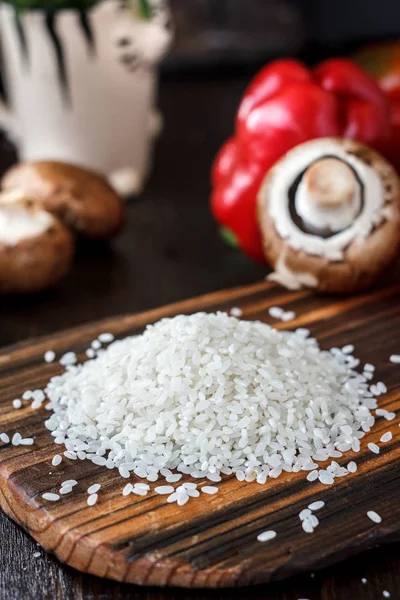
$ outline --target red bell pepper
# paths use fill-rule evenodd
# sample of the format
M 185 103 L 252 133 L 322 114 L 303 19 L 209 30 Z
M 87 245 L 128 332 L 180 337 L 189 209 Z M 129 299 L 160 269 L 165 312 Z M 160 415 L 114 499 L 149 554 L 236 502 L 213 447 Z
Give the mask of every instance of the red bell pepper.
M 374 147 L 380 147 L 389 136 L 389 118 L 387 101 L 375 82 L 365 71 L 351 61 L 340 59 L 330 59 L 311 70 L 296 60 L 278 60 L 263 68 L 251 82 L 240 103 L 236 117 L 235 134 L 223 145 L 214 162 L 212 172 L 212 210 L 215 217 L 229 235 L 246 254 L 258 261 L 265 261 L 256 216 L 256 198 L 262 180 L 269 168 L 292 147 L 313 138 L 335 136 L 357 139 Z
M 363 48 L 355 54 L 355 60 L 359 64 L 373 76 L 389 101 L 390 107 L 391 131 L 389 138 L 385 140 L 381 148 L 383 153 L 396 167 L 400 173 L 400 41 L 396 42 L 388 42 L 370 45 Z

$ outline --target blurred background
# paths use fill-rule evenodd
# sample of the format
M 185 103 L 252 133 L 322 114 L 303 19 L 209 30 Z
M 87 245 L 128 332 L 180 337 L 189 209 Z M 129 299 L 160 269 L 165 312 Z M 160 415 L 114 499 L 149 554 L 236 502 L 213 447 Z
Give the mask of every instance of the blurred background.
M 183 70 L 235 67 L 251 67 L 277 57 L 298 55 L 316 61 L 327 55 L 350 52 L 363 43 L 397 38 L 400 33 L 400 1 L 394 0 L 170 0 L 170 4 L 175 31 L 172 47 L 163 62 L 162 71 L 178 73 Z
M 328 54 L 349 52 L 362 43 L 399 36 L 400 25 L 400 2 L 395 0 L 202 0 L 171 0 L 175 29 L 175 42 L 164 64 L 165 70 L 178 70 L 183 67 L 220 68 L 224 66 L 248 66 L 252 63 L 261 63 L 273 58 L 301 54 L 317 60 Z

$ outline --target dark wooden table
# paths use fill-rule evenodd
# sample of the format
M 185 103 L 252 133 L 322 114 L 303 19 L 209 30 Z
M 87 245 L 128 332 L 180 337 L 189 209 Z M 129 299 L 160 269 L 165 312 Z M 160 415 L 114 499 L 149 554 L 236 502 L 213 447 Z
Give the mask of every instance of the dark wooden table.
M 0 346 L 111 315 L 142 310 L 203 293 L 256 281 L 266 272 L 223 244 L 219 237 L 208 206 L 210 164 L 218 146 L 231 132 L 235 108 L 249 76 L 232 74 L 217 78 L 203 77 L 163 80 L 160 90 L 161 105 L 165 118 L 165 128 L 157 147 L 152 178 L 144 194 L 129 205 L 128 224 L 123 234 L 111 245 L 92 244 L 79 249 L 74 270 L 59 286 L 38 296 L 0 299 Z M 389 590 L 392 599 L 400 599 L 400 543 L 375 549 L 314 574 L 308 574 L 252 590 L 199 591 L 144 589 L 95 578 L 64 567 L 55 559 L 41 551 L 40 558 L 32 558 L 38 546 L 16 525 L 0 513 L 0 600 L 144 599 L 149 600 L 235 600 L 250 596 L 255 600 L 334 600 L 381 600 L 383 590 Z M 12 148 L 0 135 L 0 173 L 16 158 Z M 367 584 L 360 582 L 365 576 Z

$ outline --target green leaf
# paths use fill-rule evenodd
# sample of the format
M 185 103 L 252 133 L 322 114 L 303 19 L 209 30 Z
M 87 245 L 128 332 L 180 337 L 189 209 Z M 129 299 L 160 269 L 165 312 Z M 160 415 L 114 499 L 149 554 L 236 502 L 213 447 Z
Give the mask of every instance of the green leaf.
M 220 234 L 223 240 L 230 246 L 236 249 L 239 249 L 239 245 L 236 237 L 233 232 L 229 229 L 225 227 L 221 227 L 223 228 L 220 228 Z
M 101 0 L 0 0 L 15 7 L 16 11 L 19 13 L 29 10 L 37 10 L 39 9 L 49 11 L 54 11 L 66 9 L 71 9 L 82 10 L 90 8 L 98 3 Z
M 152 9 L 150 4 L 148 0 L 138 0 L 139 2 L 139 12 L 141 17 L 146 20 L 150 20 L 152 17 Z

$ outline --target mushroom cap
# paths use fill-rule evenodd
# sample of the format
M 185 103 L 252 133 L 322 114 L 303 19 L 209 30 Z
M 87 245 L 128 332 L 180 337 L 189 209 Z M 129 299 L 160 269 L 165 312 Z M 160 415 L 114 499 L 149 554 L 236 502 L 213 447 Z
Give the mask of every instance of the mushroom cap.
M 296 147 L 275 164 L 265 178 L 258 195 L 258 217 L 262 235 L 265 254 L 275 271 L 270 277 L 293 289 L 309 287 L 319 291 L 347 293 L 360 290 L 370 286 L 400 256 L 400 181 L 394 168 L 378 153 L 361 143 L 345 139 L 326 138 L 313 140 Z M 274 196 L 277 184 L 286 179 L 285 188 L 290 189 L 296 178 L 301 180 L 306 170 L 314 161 L 328 157 L 336 156 L 350 164 L 363 184 L 363 204 L 359 215 L 355 216 L 351 225 L 327 237 L 300 229 L 298 223 L 289 223 L 289 198 Z M 283 209 L 284 215 L 281 220 L 275 209 L 279 200 L 285 205 Z M 296 174 L 295 168 L 288 172 L 286 165 L 293 165 L 298 158 L 300 167 Z M 302 159 L 308 154 L 313 159 L 308 163 Z
M 21 190 L 41 203 L 46 210 L 58 216 L 70 227 L 77 232 L 92 238 L 106 238 L 113 237 L 122 229 L 125 219 L 125 207 L 122 200 L 108 183 L 98 174 L 80 167 L 60 162 L 48 161 L 24 163 L 18 164 L 7 171 L 1 181 L 2 190 Z
M 0 193 L 0 293 L 24 293 L 37 292 L 50 286 L 62 278 L 68 271 L 72 262 L 75 245 L 73 234 L 57 217 L 43 210 L 28 198 L 24 202 L 21 197 L 18 203 L 7 201 L 2 205 Z

